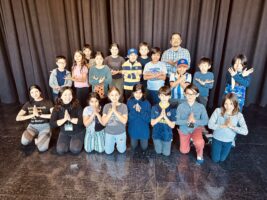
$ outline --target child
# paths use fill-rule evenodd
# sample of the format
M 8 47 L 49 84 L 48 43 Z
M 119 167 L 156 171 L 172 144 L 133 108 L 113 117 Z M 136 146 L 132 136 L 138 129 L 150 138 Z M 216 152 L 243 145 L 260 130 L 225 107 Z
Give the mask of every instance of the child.
M 149 102 L 144 98 L 145 92 L 144 86 L 140 84 L 136 84 L 133 88 L 133 90 L 132 97 L 128 100 L 127 104 L 128 112 L 129 110 L 128 118 L 129 116 L 128 127 L 128 131 L 131 138 L 131 146 L 133 150 L 137 147 L 138 143 L 139 140 L 143 151 L 147 149 L 148 145 L 148 141 L 150 133 L 149 129 L 151 110 L 151 106 Z
M 204 58 L 201 58 L 199 63 L 198 66 L 200 70 L 200 72 L 195 72 L 193 82 L 194 85 L 198 87 L 200 94 L 197 99 L 199 103 L 201 103 L 206 107 L 207 105 L 209 93 L 209 90 L 213 88 L 214 78 L 214 76 L 212 72 L 208 72 L 208 71 L 211 67 L 211 60 L 208 58 L 202 57 Z
M 246 88 L 249 86 L 251 78 L 251 73 L 253 73 L 254 69 L 252 68 L 248 70 L 247 69 L 247 68 L 244 69 L 247 63 L 247 59 L 245 55 L 241 54 L 236 56 L 235 56 L 232 61 L 232 66 L 234 67 L 230 67 L 226 75 L 226 83 L 225 94 L 232 93 L 236 94 L 236 95 L 238 99 L 240 112 L 242 112 L 242 111 L 245 101 Z
M 170 78 L 170 85 L 172 90 L 172 94 L 170 102 L 173 107 L 177 109 L 178 105 L 186 101 L 186 99 L 184 93 L 184 89 L 191 83 L 192 79 L 192 78 L 191 74 L 186 72 L 187 71 L 189 67 L 188 65 L 188 61 L 184 59 L 179 59 L 181 60 L 178 60 L 176 68 L 177 69 L 176 73 L 171 73 Z
M 160 103 L 152 107 L 151 116 L 151 124 L 153 128 L 153 130 L 152 135 L 156 153 L 158 154 L 162 154 L 166 156 L 169 156 L 171 151 L 171 145 L 173 136 L 172 131 L 172 130 L 175 126 L 175 109 L 172 108 L 169 103 L 169 100 L 171 96 L 171 91 L 169 87 L 168 86 L 164 86 L 159 89 L 159 95 Z
M 196 151 L 197 155 L 197 164 L 201 165 L 204 161 L 203 157 L 204 141 L 202 136 L 202 132 L 203 126 L 207 125 L 208 121 L 208 117 L 207 112 L 204 106 L 196 101 L 196 99 L 199 95 L 199 91 L 197 87 L 190 83 L 184 90 L 187 101 L 179 105 L 177 109 L 176 119 L 176 123 L 179 127 L 178 131 L 180 139 L 180 152 L 184 154 L 188 153 L 190 150 L 190 139 L 192 138 Z
M 95 65 L 95 59 L 94 61 L 93 57 L 92 53 L 93 55 L 93 50 L 91 46 L 92 45 L 86 44 L 85 44 L 83 48 L 83 52 L 85 56 L 86 62 L 87 67 L 89 68 Z
M 94 92 L 92 92 L 89 96 L 89 106 L 85 107 L 84 111 L 83 112 L 83 121 L 84 125 L 86 128 L 86 134 L 84 140 L 84 148 L 86 152 L 91 152 L 94 150 L 100 153 L 104 152 L 104 142 L 105 136 L 104 131 L 104 127 L 102 124 L 101 112 L 101 108 L 99 102 L 100 102 L 100 98 L 98 94 Z
M 49 122 L 51 115 L 53 105 L 51 101 L 47 100 L 42 97 L 42 93 L 40 87 L 36 85 L 32 85 L 29 89 L 29 91 L 31 99 L 29 102 L 25 103 L 21 110 L 19 112 L 16 118 L 16 121 L 21 121 L 30 120 L 30 122 L 27 128 L 23 133 L 21 140 L 21 144 L 23 145 L 27 145 L 31 143 L 33 139 L 37 136 L 36 140 L 35 138 L 35 143 L 39 151 L 42 152 L 48 150 L 50 140 L 51 136 L 51 132 Z
M 144 69 L 145 65 L 151 61 L 151 58 L 148 56 L 149 52 L 149 45 L 145 42 L 141 42 L 139 45 L 139 49 L 140 57 L 138 57 L 138 62 L 140 62 L 142 66 L 142 69 Z
M 137 60 L 139 61 L 137 62 L 140 62 L 142 66 L 142 70 L 144 70 L 146 64 L 150 62 L 151 60 L 152 59 L 148 56 L 149 52 L 149 47 L 148 43 L 144 42 L 141 42 L 139 45 L 139 51 L 140 55 Z M 143 76 L 141 81 L 144 87 L 147 88 L 147 81 L 143 79 Z
M 212 144 L 211 157 L 214 162 L 224 161 L 229 154 L 231 149 L 232 143 L 234 141 L 236 134 L 247 135 L 248 131 L 246 123 L 243 116 L 239 111 L 238 105 L 238 101 L 236 95 L 232 93 L 230 93 L 225 96 L 221 108 L 217 108 L 213 113 L 210 119 L 208 124 L 209 128 L 214 130 L 213 135 Z
M 78 99 L 74 98 L 74 94 L 73 90 L 69 87 L 64 87 L 59 93 L 59 97 L 56 104 L 51 116 L 50 125 L 54 128 L 59 127 L 60 129 L 56 149 L 58 154 L 61 155 L 69 151 L 74 154 L 78 154 L 82 150 L 84 139 L 85 129 L 83 125 L 82 111 L 83 111 L 80 105 Z
M 86 106 L 86 102 L 90 91 L 89 89 L 88 76 L 88 69 L 86 65 L 85 55 L 80 51 L 76 51 L 74 54 L 74 60 L 72 70 L 72 76 L 70 80 L 74 81 L 74 86 L 76 90 L 76 96 L 79 101 L 81 106 L 84 107 Z
M 105 65 L 103 65 L 104 57 L 103 59 L 103 54 L 99 51 L 97 51 L 95 57 L 95 61 L 96 65 L 90 68 L 89 77 L 89 82 L 92 86 L 92 91 L 97 92 L 99 95 L 101 99 L 103 99 L 107 96 L 108 88 L 108 87 L 111 83 L 112 79 L 112 76 L 109 67 Z
M 71 73 L 67 70 L 65 69 L 66 65 L 66 58 L 63 56 L 58 56 L 57 55 L 56 60 L 57 69 L 53 69 L 50 75 L 49 82 L 49 86 L 52 88 L 53 92 L 53 99 L 55 103 L 58 96 L 58 94 L 61 88 L 67 86 L 71 87 L 72 85 L 72 81 L 70 80 L 71 76 Z
M 160 87 L 164 86 L 167 71 L 166 66 L 164 62 L 159 61 L 160 59 L 161 52 L 159 48 L 157 47 L 151 49 L 152 54 L 151 59 L 152 57 L 152 61 L 146 64 L 144 70 L 143 74 L 144 76 L 144 80 L 148 80 L 147 83 L 148 100 L 149 100 L 152 105 L 159 104 L 158 91 Z
M 110 68 L 112 76 L 112 79 L 111 86 L 113 86 L 119 89 L 121 94 L 121 99 L 122 101 L 123 93 L 123 78 L 121 72 L 122 68 L 122 64 L 126 61 L 125 60 L 123 57 L 119 56 L 119 45 L 116 43 L 112 43 L 110 49 L 111 55 L 105 58 L 104 63 L 106 65 Z
M 105 154 L 109 154 L 113 153 L 114 149 L 114 146 L 116 143 L 117 149 L 120 153 L 124 153 L 126 150 L 126 124 L 128 119 L 128 115 L 127 106 L 124 104 L 119 102 L 120 95 L 119 90 L 115 87 L 111 87 L 108 93 L 108 98 L 110 99 L 111 103 L 109 103 L 104 106 L 102 120 L 104 126 L 105 124 Z
M 142 73 L 142 68 L 141 64 L 137 61 L 138 54 L 136 49 L 132 48 L 128 50 L 127 56 L 129 59 L 125 62 L 123 63 L 122 68 L 122 72 L 124 80 L 124 88 L 125 100 L 127 101 L 128 99 L 131 95 L 133 88 L 134 85 L 140 83 L 140 81 Z

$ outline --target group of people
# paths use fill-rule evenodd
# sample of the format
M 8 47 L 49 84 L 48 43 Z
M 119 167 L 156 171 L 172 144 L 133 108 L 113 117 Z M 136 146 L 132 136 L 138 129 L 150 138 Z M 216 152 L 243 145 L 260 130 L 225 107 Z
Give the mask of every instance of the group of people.
M 214 83 L 214 75 L 210 71 L 212 64 L 210 59 L 205 57 L 201 58 L 198 64 L 199 70 L 192 76 L 188 71 L 191 62 L 189 50 L 180 47 L 182 41 L 180 33 L 173 33 L 170 39 L 171 48 L 167 50 L 161 55 L 161 48 L 155 47 L 150 49 L 147 43 L 143 42 L 139 45 L 140 57 L 136 48 L 130 48 L 127 53 L 127 60 L 120 56 L 118 44 L 114 43 L 110 46 L 111 55 L 104 58 L 103 54 L 98 51 L 92 57 L 93 51 L 90 45 L 85 45 L 82 51 L 78 51 L 74 53 L 73 65 L 70 72 L 66 68 L 67 63 L 65 56 L 56 56 L 57 69 L 52 70 L 49 80 L 49 84 L 52 89 L 54 105 L 50 100 L 44 98 L 39 85 L 32 85 L 29 89 L 31 100 L 23 105 L 17 116 L 16 121 L 31 120 L 28 126 L 22 135 L 21 142 L 25 146 L 34 141 L 39 151 L 47 151 L 51 136 L 51 128 L 60 128 L 56 149 L 58 154 L 63 154 L 69 151 L 76 155 L 84 148 L 87 153 L 94 151 L 109 154 L 113 153 L 115 146 L 119 153 L 126 152 L 126 144 L 127 132 L 130 137 L 132 151 L 136 149 L 139 143 L 143 151 L 147 151 L 151 127 L 154 147 L 157 154 L 170 155 L 174 129 L 177 125 L 180 142 L 180 152 L 186 155 L 190 150 L 190 142 L 195 146 L 197 156 L 196 163 L 201 165 L 204 161 L 203 154 L 204 145 L 203 132 L 207 125 L 213 132 L 211 148 L 211 157 L 214 162 L 224 161 L 229 154 L 237 134 L 247 135 L 248 131 L 244 118 L 241 112 L 244 105 L 246 89 L 249 85 L 253 68 L 246 69 L 247 57 L 241 54 L 234 57 L 226 76 L 226 88 L 222 106 L 216 109 L 209 119 L 206 109 L 209 93 Z

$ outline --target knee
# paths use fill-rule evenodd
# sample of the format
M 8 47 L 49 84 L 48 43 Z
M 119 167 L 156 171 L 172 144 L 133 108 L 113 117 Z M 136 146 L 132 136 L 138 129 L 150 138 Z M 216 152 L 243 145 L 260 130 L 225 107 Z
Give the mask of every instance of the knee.
M 189 153 L 190 149 L 188 146 L 188 148 L 184 148 L 180 146 L 180 149 L 179 149 L 182 154 L 185 154 Z
M 105 147 L 105 153 L 109 155 L 110 154 L 112 154 L 114 150 L 106 149 Z
M 65 154 L 68 150 L 66 145 L 57 145 L 56 150 L 59 155 L 61 155 Z
M 194 141 L 194 146 L 197 148 L 204 148 L 205 143 L 203 139 L 196 141 Z
M 21 139 L 21 144 L 25 146 L 29 144 L 31 141 L 27 140 L 23 135 Z
M 39 151 L 40 152 L 44 152 L 48 150 L 48 146 L 44 145 L 40 146 L 37 146 L 37 147 Z
M 81 148 L 70 148 L 70 152 L 73 154 L 75 154 L 75 155 L 80 153 L 81 152 Z

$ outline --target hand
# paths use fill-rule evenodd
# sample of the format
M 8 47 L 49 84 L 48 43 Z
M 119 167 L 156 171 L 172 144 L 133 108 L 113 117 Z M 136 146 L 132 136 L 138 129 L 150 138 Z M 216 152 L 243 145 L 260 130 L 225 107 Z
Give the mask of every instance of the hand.
M 225 122 L 224 125 L 229 128 L 232 128 L 233 126 L 232 121 L 231 123 L 231 119 L 232 118 L 228 117 Z
M 119 71 L 115 70 L 111 70 L 112 75 L 115 75 L 119 73 Z
M 205 80 L 205 83 L 213 83 L 215 81 L 213 80 Z
M 242 73 L 243 78 L 244 77 L 249 75 L 254 72 L 254 69 L 252 68 L 248 70 L 246 69 L 248 68 L 245 68 Z
M 117 111 L 116 108 L 116 104 L 114 103 L 112 103 L 112 112 L 116 112 Z
M 33 108 L 33 113 L 34 117 L 39 117 L 39 116 L 38 110 L 35 104 Z
M 93 76 L 94 81 L 95 80 L 97 80 L 99 79 L 95 76 Z
M 99 77 L 99 83 L 103 83 L 105 79 L 105 77 L 101 77 L 100 79 Z
M 161 119 L 162 118 L 166 117 L 166 113 L 165 109 L 162 109 L 162 111 L 160 115 Z
M 195 123 L 196 122 L 194 116 L 194 115 L 195 114 L 191 113 L 188 118 L 188 122 L 191 123 Z
M 139 104 L 137 103 L 135 106 L 136 111 L 139 112 L 141 111 L 141 108 Z
M 232 67 L 228 69 L 228 71 L 232 77 L 236 75 L 237 73 Z
M 60 86 L 56 86 L 54 89 L 58 91 L 60 91 L 61 87 Z
M 202 85 L 205 85 L 206 81 L 203 81 L 197 78 L 194 79 L 197 81 Z
M 70 121 L 71 119 L 69 114 L 67 110 L 65 110 L 65 112 L 64 117 L 65 121 Z

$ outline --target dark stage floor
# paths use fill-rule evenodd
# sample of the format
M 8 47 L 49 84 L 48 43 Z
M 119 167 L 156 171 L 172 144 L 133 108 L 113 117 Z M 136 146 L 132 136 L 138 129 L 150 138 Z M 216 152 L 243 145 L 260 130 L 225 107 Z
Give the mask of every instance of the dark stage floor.
M 20 137 L 27 123 L 18 123 L 14 120 L 20 106 L 0 106 L 0 139 L 0 199 L 53 199 L 57 200 L 64 199 L 127 199 L 131 200 L 138 199 L 202 199 L 206 200 L 211 199 L 267 199 L 267 109 L 261 109 L 255 106 L 251 106 L 244 111 L 249 129 L 249 135 L 238 137 L 236 146 L 232 151 L 227 161 L 221 164 L 212 163 L 209 156 L 209 146 L 205 146 L 205 163 L 201 166 L 195 165 L 195 155 L 193 150 L 187 155 L 181 155 L 178 151 L 177 136 L 175 139 L 170 157 L 159 156 L 154 153 L 153 146 L 150 145 L 149 150 L 145 155 L 140 152 L 133 153 L 128 149 L 126 154 L 120 155 L 116 153 L 109 156 L 104 154 L 87 154 L 83 152 L 78 156 L 69 155 L 61 156 L 56 155 L 55 148 L 57 133 L 53 135 L 49 151 L 44 153 L 38 153 L 37 149 L 32 145 L 25 148 L 20 145 Z

